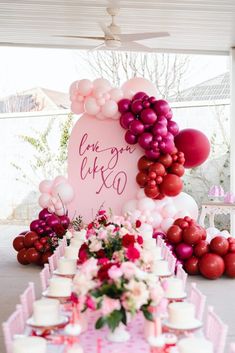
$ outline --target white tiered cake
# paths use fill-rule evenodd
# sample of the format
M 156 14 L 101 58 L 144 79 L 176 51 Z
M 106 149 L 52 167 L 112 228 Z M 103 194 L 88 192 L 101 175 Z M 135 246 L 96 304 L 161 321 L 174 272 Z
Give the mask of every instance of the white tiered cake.
M 12 353 L 46 353 L 47 347 L 46 349 L 47 344 L 46 340 L 44 338 L 38 337 L 19 337 L 21 338 L 16 338 L 13 342 Z
M 58 277 L 55 276 L 50 279 L 47 294 L 52 297 L 68 297 L 71 295 L 72 291 L 72 281 L 70 278 L 66 278 Z
M 67 275 L 72 275 L 76 273 L 76 266 L 77 268 L 76 260 L 64 258 L 60 258 L 58 264 L 58 271 L 60 274 Z
M 168 261 L 164 260 L 155 260 L 153 266 L 153 271 L 156 275 L 161 277 L 162 276 L 169 276 L 171 275 L 168 264 Z
M 200 337 L 192 337 L 188 338 L 185 338 L 180 340 L 177 345 L 179 353 L 213 353 L 213 343 L 208 340 L 204 338 Z
M 174 299 L 181 298 L 185 297 L 186 295 L 183 288 L 183 282 L 181 279 L 177 278 L 169 278 L 165 280 L 166 282 L 166 286 L 165 297 L 169 299 L 174 298 Z
M 192 303 L 184 302 L 175 302 L 168 305 L 168 323 L 173 327 L 181 329 L 186 328 L 184 329 L 189 329 L 194 327 L 195 326 L 200 326 L 200 321 L 196 320 L 195 315 L 195 307 Z
M 79 247 L 70 245 L 71 246 L 66 246 L 65 248 L 65 252 L 64 254 L 65 258 L 70 259 L 77 260 L 78 258 L 78 254 L 80 247 L 79 245 Z
M 33 305 L 33 316 L 34 324 L 40 326 L 46 326 L 55 325 L 59 322 L 60 318 L 60 314 L 59 301 L 54 299 L 50 299 L 44 298 L 46 299 L 41 299 L 34 302 Z

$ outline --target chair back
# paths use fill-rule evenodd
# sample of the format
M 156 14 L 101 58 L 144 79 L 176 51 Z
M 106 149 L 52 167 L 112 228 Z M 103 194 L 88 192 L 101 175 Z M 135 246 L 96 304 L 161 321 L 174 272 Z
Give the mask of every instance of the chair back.
M 53 253 L 48 259 L 50 270 L 51 274 L 53 274 L 53 273 L 57 268 L 57 257 L 55 253 Z
M 235 353 L 235 342 L 233 342 L 230 344 L 229 353 Z
M 182 280 L 183 281 L 184 289 L 185 289 L 186 284 L 188 275 L 187 274 L 186 272 L 183 268 L 182 264 L 178 264 L 176 270 L 176 277 Z
M 29 282 L 28 286 L 24 292 L 20 296 L 20 301 L 22 306 L 24 318 L 24 320 L 26 320 L 32 315 L 33 309 L 33 303 L 35 300 L 35 287 L 33 282 Z
M 11 315 L 8 319 L 7 321 L 2 324 L 4 340 L 6 351 L 8 353 L 12 353 L 12 346 L 13 340 L 16 335 L 22 335 L 24 332 L 25 322 L 23 310 L 22 305 L 17 305 L 17 307 L 15 311 Z
M 51 276 L 50 273 L 50 269 L 48 264 L 44 264 L 44 268 L 41 270 L 40 275 L 41 285 L 43 293 L 47 288 L 49 284 L 49 280 Z
M 206 296 L 197 288 L 196 283 L 191 283 L 191 289 L 190 294 L 189 301 L 195 305 L 196 311 L 196 318 L 201 321 L 202 321 L 205 307 L 206 301 Z
M 168 262 L 168 266 L 171 273 L 175 274 L 176 268 L 176 264 L 177 260 L 176 258 L 170 250 L 168 248 L 167 258 Z
M 205 337 L 213 343 L 214 351 L 216 353 L 223 353 L 225 348 L 226 341 L 228 332 L 228 326 L 222 322 L 222 321 L 218 315 L 214 313 L 213 307 L 209 306 L 208 309 L 206 320 L 205 329 Z

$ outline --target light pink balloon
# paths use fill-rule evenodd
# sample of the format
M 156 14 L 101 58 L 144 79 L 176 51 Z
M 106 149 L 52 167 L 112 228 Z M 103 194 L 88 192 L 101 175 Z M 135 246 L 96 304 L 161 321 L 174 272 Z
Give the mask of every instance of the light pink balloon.
M 66 209 L 65 211 L 62 207 L 61 209 L 55 209 L 55 214 L 59 216 L 61 216 L 65 215 L 66 211 Z
M 77 89 L 80 95 L 85 96 L 87 96 L 91 94 L 93 88 L 93 84 L 90 80 L 86 79 L 83 79 L 79 81 L 77 85 Z
M 71 106 L 71 111 L 76 114 L 78 114 L 78 115 L 83 113 L 84 111 L 84 106 L 83 102 L 72 101 Z
M 98 112 L 100 113 L 96 114 L 96 118 L 102 120 L 106 119 L 106 118 L 103 114 L 102 112 Z
M 54 187 L 53 186 L 52 192 L 53 196 L 58 196 L 64 204 L 68 204 L 69 203 L 73 200 L 74 196 L 74 191 L 72 187 L 69 183 L 62 183 L 58 185 Z
M 103 106 L 105 103 L 106 102 L 104 98 L 99 98 L 98 100 L 97 98 L 97 103 L 99 106 Z
M 109 81 L 106 79 L 103 78 L 99 78 L 93 81 L 94 88 L 100 87 L 104 89 L 106 92 L 110 90 L 111 89 L 111 85 Z
M 54 213 L 55 211 L 55 209 L 53 205 L 49 207 L 48 206 L 48 210 L 50 213 Z
M 74 81 L 70 86 L 69 91 L 70 96 L 76 93 L 77 91 L 77 86 L 79 81 L 78 80 Z
M 157 91 L 155 86 L 153 83 L 146 79 L 141 77 L 135 77 L 125 82 L 121 87 L 124 93 L 124 97 L 126 97 L 126 94 L 130 94 L 131 91 L 133 96 L 136 92 L 144 92 L 148 94 L 150 96 L 155 96 L 157 95 Z
M 60 175 L 56 177 L 55 178 L 53 182 L 53 186 L 55 186 L 61 183 L 65 183 L 66 182 L 67 184 L 67 180 L 64 176 Z
M 92 92 L 92 96 L 97 99 L 99 99 L 104 98 L 105 92 L 106 94 L 106 89 L 102 87 L 97 87 L 95 88 L 94 88 Z
M 96 99 L 93 97 L 87 97 L 85 100 L 84 106 L 85 108 L 86 113 L 90 114 L 91 115 L 95 115 L 100 112 L 100 107 L 97 103 Z
M 174 219 L 172 218 L 165 218 L 167 219 L 163 219 L 163 221 L 161 223 L 161 227 L 162 231 L 166 233 L 170 226 L 174 223 Z
M 56 201 L 55 205 L 54 203 L 55 210 L 61 210 L 59 209 L 63 208 L 63 203 L 59 200 L 57 201 Z
M 156 211 L 154 211 L 151 214 L 152 219 L 153 217 L 152 225 L 154 229 L 155 227 L 155 229 L 160 227 L 161 223 L 163 220 L 163 219 L 160 213 Z
M 123 98 L 123 91 L 119 88 L 114 88 L 110 90 L 109 95 L 110 93 L 110 98 L 115 101 L 117 102 Z
M 110 118 L 115 115 L 117 114 L 118 110 L 118 106 L 116 102 L 112 100 L 108 100 L 101 108 L 101 111 L 104 116 L 108 118 Z
M 80 95 L 76 95 L 78 96 L 76 97 L 78 102 L 80 102 L 80 103 L 84 101 L 84 96 Z
M 167 205 L 163 207 L 161 213 L 164 218 L 174 218 L 175 214 L 177 213 L 177 209 L 173 206 L 175 205 Z
M 53 182 L 50 180 L 43 180 L 39 185 L 39 191 L 42 193 L 48 193 L 48 195 L 51 191 L 52 185 L 53 187 Z
M 111 117 L 113 120 L 119 120 L 121 115 L 118 111 L 116 114 Z
M 47 208 L 50 203 L 51 197 L 51 195 L 47 193 L 42 193 L 39 198 L 38 202 L 40 206 L 40 207 L 44 208 Z

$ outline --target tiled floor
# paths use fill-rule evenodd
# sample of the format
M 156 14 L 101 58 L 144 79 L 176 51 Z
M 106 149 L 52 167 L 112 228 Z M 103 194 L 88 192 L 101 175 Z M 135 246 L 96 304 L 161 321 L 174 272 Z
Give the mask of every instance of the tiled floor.
M 36 285 L 36 289 L 38 296 L 40 295 L 39 268 L 31 266 L 22 266 L 17 263 L 16 258 L 16 253 L 12 247 L 12 241 L 17 234 L 25 228 L 18 226 L 0 226 L 0 291 L 1 295 L 0 308 L 0 321 L 3 322 L 13 311 L 19 300 L 19 295 L 25 288 L 29 281 L 34 281 Z M 191 277 L 188 284 L 189 286 L 191 281 L 195 281 L 200 289 L 207 295 L 207 304 L 214 306 L 216 312 L 220 315 L 224 322 L 229 325 L 229 333 L 228 342 L 235 341 L 235 280 L 224 278 L 212 282 L 201 277 Z M 2 330 L 0 330 L 0 352 L 4 353 L 4 347 L 3 343 Z

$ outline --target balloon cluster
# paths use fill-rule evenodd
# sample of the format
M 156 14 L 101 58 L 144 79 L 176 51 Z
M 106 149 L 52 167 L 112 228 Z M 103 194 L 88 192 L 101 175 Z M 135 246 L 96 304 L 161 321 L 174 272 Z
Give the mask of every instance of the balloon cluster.
M 196 221 L 191 218 L 186 216 L 186 217 L 177 219 L 174 223 L 168 230 L 166 234 L 166 240 L 168 245 L 175 254 L 178 260 L 182 262 L 187 273 L 191 275 L 200 274 L 209 279 L 216 279 L 222 276 L 224 272 L 227 276 L 235 278 L 235 238 L 226 238 L 222 236 L 217 236 L 212 239 L 210 243 L 206 240 L 207 237 L 206 230 L 197 224 Z
M 43 180 L 39 185 L 39 189 L 41 193 L 38 201 L 41 208 L 47 208 L 51 213 L 55 213 L 59 216 L 62 216 L 66 214 L 66 210 L 65 206 L 70 203 L 73 199 L 74 195 L 74 191 L 72 186 L 68 182 L 66 178 L 62 176 L 58 176 L 53 180 Z
M 118 105 L 117 103 L 123 96 L 123 91 L 119 88 L 113 88 L 107 79 L 99 78 L 93 81 L 85 79 L 73 82 L 70 88 L 71 110 L 76 114 L 81 114 L 85 112 L 90 115 L 95 117 L 99 119 L 104 119 L 108 118 L 115 119 L 119 119 Z
M 48 262 L 48 257 L 52 255 L 53 252 L 58 245 L 59 239 L 63 237 L 65 234 L 70 222 L 69 218 L 66 215 L 60 216 L 50 213 L 47 209 L 43 209 L 39 214 L 37 219 L 32 221 L 30 225 L 30 230 L 20 233 L 13 241 L 13 245 L 14 249 L 18 252 L 17 257 L 18 262 L 23 265 L 26 265 L 31 263 L 39 265 L 43 265 L 44 263 Z
M 166 232 L 168 229 L 174 222 L 177 218 L 186 216 L 186 215 L 196 219 L 198 216 L 198 207 L 195 201 L 191 196 L 186 193 L 182 192 L 176 197 L 166 197 L 161 200 L 154 200 L 145 196 L 144 190 L 140 189 L 137 194 L 136 199 L 130 200 L 126 202 L 123 206 L 122 211 L 122 215 L 130 217 L 130 221 L 133 223 L 139 220 L 143 223 L 147 223 L 151 225 L 156 231 Z
M 176 196 L 181 192 L 183 188 L 183 184 L 181 178 L 184 173 L 184 169 L 183 165 L 185 160 L 183 152 L 178 152 L 176 147 L 174 153 L 170 154 L 162 154 L 155 162 L 145 156 L 141 157 L 138 162 L 138 166 L 139 172 L 137 175 L 136 180 L 139 186 L 144 189 L 146 196 L 155 199 L 162 199 L 166 196 L 173 197 L 171 196 Z
M 160 154 L 168 153 L 172 153 L 175 147 L 174 140 L 174 136 L 176 136 L 179 130 L 177 123 L 171 120 L 172 118 L 172 112 L 168 103 L 164 100 L 156 100 L 154 96 L 149 97 L 145 92 L 137 92 L 131 100 L 124 98 L 118 102 L 118 109 L 121 114 L 120 121 L 121 126 L 127 130 L 125 137 L 126 142 L 130 144 L 134 144 L 138 143 L 145 151 L 146 157 L 150 159 L 155 160 L 160 157 Z

